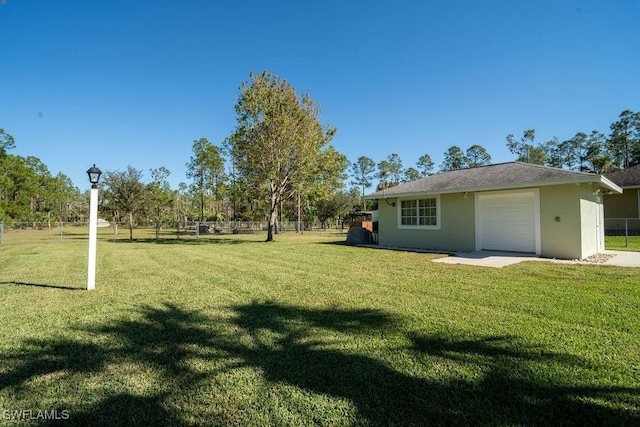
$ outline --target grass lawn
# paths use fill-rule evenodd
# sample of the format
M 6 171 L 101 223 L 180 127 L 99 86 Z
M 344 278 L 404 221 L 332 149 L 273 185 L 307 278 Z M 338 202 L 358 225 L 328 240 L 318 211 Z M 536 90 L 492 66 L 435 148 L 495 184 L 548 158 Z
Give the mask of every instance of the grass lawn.
M 640 251 L 640 236 L 630 236 L 625 239 L 625 236 L 605 236 L 605 245 L 606 249 L 613 250 L 621 250 L 636 251 Z
M 262 243 L 263 235 L 139 242 L 99 240 L 96 291 L 85 292 L 87 240 L 39 241 L 9 237 L 0 250 L 0 424 L 12 424 L 11 416 L 37 418 L 54 409 L 62 424 L 85 425 L 410 425 L 440 424 L 545 425 L 553 424 L 640 425 L 640 278 L 638 270 L 594 265 L 566 265 L 532 262 L 499 269 L 431 263 L 437 255 L 348 247 L 337 237 L 285 234 L 272 243 Z

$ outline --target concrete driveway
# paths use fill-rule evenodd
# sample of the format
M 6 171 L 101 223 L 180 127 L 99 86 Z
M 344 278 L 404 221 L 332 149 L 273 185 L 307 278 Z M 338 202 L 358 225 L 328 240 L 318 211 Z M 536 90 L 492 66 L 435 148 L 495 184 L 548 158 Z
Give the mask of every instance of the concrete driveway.
M 435 259 L 432 261 L 447 264 L 460 264 L 499 268 L 525 261 L 541 261 L 568 264 L 609 265 L 623 267 L 633 267 L 640 268 L 640 252 L 618 251 L 612 251 L 608 250 L 604 252 L 605 257 L 596 256 L 590 259 L 582 260 L 565 260 L 545 258 L 541 258 L 532 254 L 492 251 L 457 252 L 452 256 Z M 602 258 L 610 258 L 605 260 Z

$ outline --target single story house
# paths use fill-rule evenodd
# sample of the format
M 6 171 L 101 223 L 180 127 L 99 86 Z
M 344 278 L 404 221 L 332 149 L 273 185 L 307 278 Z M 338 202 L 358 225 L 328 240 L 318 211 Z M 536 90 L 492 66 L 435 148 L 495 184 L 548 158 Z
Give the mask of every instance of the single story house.
M 605 213 L 605 218 L 636 218 L 640 218 L 640 164 L 606 175 L 606 178 L 623 189 L 622 195 L 612 195 L 604 197 Z
M 365 197 L 378 200 L 378 243 L 385 246 L 455 251 L 493 250 L 532 253 L 545 257 L 573 259 L 582 259 L 604 250 L 603 193 L 621 193 L 622 189 L 603 176 L 517 162 L 509 162 L 474 168 L 443 172 L 370 194 Z

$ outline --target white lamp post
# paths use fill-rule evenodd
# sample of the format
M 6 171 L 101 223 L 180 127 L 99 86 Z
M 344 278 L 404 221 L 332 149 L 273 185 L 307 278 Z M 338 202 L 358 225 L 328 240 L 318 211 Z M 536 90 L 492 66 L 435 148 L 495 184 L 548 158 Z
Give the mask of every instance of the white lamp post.
M 91 184 L 90 197 L 89 231 L 88 273 L 87 291 L 95 289 L 96 254 L 97 238 L 97 225 L 98 191 L 98 183 L 102 172 L 94 164 L 87 172 Z

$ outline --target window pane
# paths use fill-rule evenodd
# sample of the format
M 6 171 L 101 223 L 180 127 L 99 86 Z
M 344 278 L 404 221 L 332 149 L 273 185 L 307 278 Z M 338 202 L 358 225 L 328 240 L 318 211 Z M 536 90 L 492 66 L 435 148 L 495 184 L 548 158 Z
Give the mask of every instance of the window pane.
M 422 199 L 418 202 L 420 206 L 419 213 L 420 220 L 419 218 L 420 225 L 425 225 L 432 226 L 437 225 L 437 221 L 436 198 L 430 198 L 428 199 Z
M 401 225 L 416 225 L 417 219 L 417 200 L 407 200 L 401 202 Z
M 436 198 L 425 198 L 427 199 L 407 200 L 403 200 L 400 205 L 401 223 L 403 225 L 412 225 L 437 226 L 437 207 Z

